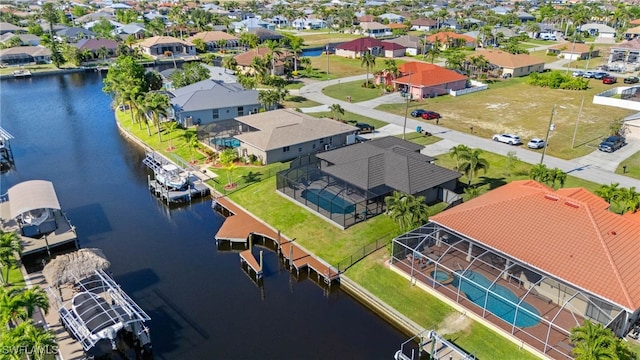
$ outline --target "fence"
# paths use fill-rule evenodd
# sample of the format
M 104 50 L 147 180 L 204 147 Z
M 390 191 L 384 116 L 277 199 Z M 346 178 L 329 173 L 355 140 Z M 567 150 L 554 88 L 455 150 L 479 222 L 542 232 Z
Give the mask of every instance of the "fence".
M 389 244 L 392 240 L 392 236 L 389 232 L 373 242 L 363 247 L 362 248 L 339 262 L 336 267 L 339 273 L 343 273 L 350 267 L 372 253 L 382 248 Z
M 458 96 L 471 93 L 488 89 L 488 85 L 477 81 L 471 80 L 470 82 L 472 86 L 473 87 L 471 87 L 456 91 L 452 90 L 449 90 L 450 95 L 453 96 Z

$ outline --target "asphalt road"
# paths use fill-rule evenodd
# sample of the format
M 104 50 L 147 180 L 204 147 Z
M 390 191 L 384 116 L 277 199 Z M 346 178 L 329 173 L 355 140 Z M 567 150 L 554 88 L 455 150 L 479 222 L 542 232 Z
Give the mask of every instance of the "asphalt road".
M 523 161 L 533 164 L 539 163 L 541 159 L 541 152 L 528 150 L 525 146 L 512 146 L 476 136 L 470 133 L 455 131 L 430 123 L 414 120 L 411 116 L 407 118 L 374 109 L 379 103 L 392 102 L 397 102 L 397 94 L 386 95 L 369 101 L 354 103 L 335 99 L 322 94 L 322 89 L 327 86 L 354 81 L 364 80 L 366 75 L 358 75 L 339 79 L 312 83 L 305 86 L 295 93 L 322 104 L 338 104 L 348 111 L 403 127 L 408 132 L 413 132 L 418 126 L 445 140 L 426 147 L 423 153 L 433 156 L 445 153 L 453 146 L 464 144 L 472 148 L 479 148 L 489 152 L 505 155 L 511 151 L 515 151 L 517 157 Z M 640 181 L 635 179 L 617 174 L 613 172 L 620 162 L 640 149 L 640 141 L 631 141 L 621 149 L 613 153 L 602 153 L 594 148 L 594 152 L 582 157 L 570 160 L 565 160 L 545 155 L 544 164 L 551 168 L 558 168 L 573 176 L 602 184 L 618 183 L 622 187 L 633 187 L 640 188 Z

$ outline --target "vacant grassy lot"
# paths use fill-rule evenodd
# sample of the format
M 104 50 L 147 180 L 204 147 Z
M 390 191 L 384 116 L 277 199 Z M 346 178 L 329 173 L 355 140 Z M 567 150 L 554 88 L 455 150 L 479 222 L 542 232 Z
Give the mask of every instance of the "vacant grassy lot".
M 340 115 L 339 118 L 344 120 L 348 123 L 353 124 L 362 122 L 367 124 L 372 125 L 377 129 L 384 126 L 388 124 L 386 122 L 371 118 L 361 115 L 345 111 L 344 115 Z M 333 118 L 334 114 L 331 112 L 315 112 L 313 113 L 309 113 L 307 114 L 315 117 Z
M 472 125 L 475 135 L 489 138 L 495 133 L 508 132 L 520 135 L 525 143 L 533 137 L 545 137 L 554 103 L 558 105 L 553 120 L 556 130 L 551 132 L 547 153 L 552 156 L 569 159 L 584 155 L 594 150 L 600 140 L 609 133 L 609 127 L 612 122 L 633 113 L 634 111 L 592 104 L 592 99 L 595 94 L 611 87 L 598 81 L 590 81 L 590 88 L 585 91 L 557 90 L 533 86 L 526 83 L 527 78 L 518 78 L 491 84 L 488 90 L 458 97 L 444 96 L 410 104 L 410 109 L 423 108 L 436 111 L 442 115 L 441 126 L 469 133 Z M 381 105 L 378 109 L 404 116 L 404 105 Z M 583 96 L 585 98 L 583 110 L 579 118 L 575 149 L 570 148 Z
M 623 174 L 623 166 L 626 166 L 626 171 L 625 175 L 633 178 L 640 179 L 640 151 L 634 154 L 630 157 L 626 159 L 620 164 L 616 170 L 616 173 Z
M 365 81 L 352 81 L 354 82 L 339 83 L 339 84 L 326 87 L 322 90 L 322 93 L 333 98 L 344 101 L 347 96 L 351 96 L 352 102 L 359 102 L 373 99 L 382 95 L 381 89 L 375 88 L 366 88 L 362 86 Z M 370 81 L 373 77 L 370 73 Z
M 441 138 L 434 136 L 426 136 L 420 133 L 416 132 L 409 132 L 405 134 L 405 140 L 421 145 L 429 145 L 437 142 L 442 140 Z M 398 135 L 395 137 L 402 138 L 402 135 Z
M 546 50 L 542 50 L 538 51 L 533 51 L 528 54 L 539 59 L 545 63 L 551 63 L 559 60 L 556 55 L 548 55 L 546 54 Z
M 284 107 L 289 108 L 298 108 L 313 107 L 321 105 L 321 104 L 301 96 L 295 95 L 291 95 L 286 97 L 285 101 L 281 103 Z
M 298 33 L 297 36 L 301 36 L 304 41 L 304 47 L 313 47 L 326 46 L 330 42 L 334 42 L 347 41 L 361 37 L 358 35 L 353 34 L 337 33 L 338 32 L 326 33 L 326 31 L 320 34 L 314 33 L 304 34 L 306 33 Z
M 324 79 L 328 78 L 333 79 L 362 74 L 366 74 L 366 67 L 361 65 L 361 59 L 351 59 L 333 55 L 321 55 L 323 56 L 311 57 L 310 56 L 312 67 L 318 70 L 322 76 L 319 78 Z M 376 58 L 376 63 L 374 67 L 369 70 L 370 75 L 377 71 L 384 69 L 384 59 L 380 58 Z M 403 62 L 406 62 L 403 60 L 395 59 L 398 65 Z M 327 62 L 329 62 L 329 76 L 327 76 Z

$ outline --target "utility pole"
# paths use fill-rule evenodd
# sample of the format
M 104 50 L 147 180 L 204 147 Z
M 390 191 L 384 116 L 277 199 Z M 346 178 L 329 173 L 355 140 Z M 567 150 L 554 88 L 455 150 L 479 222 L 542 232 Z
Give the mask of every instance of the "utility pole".
M 553 122 L 553 120 L 556 108 L 556 104 L 554 104 L 547 129 L 543 150 L 540 161 L 540 165 L 542 165 L 546 152 L 548 145 L 548 140 Z
M 411 99 L 411 78 L 412 74 L 410 71 L 409 75 L 408 84 L 408 92 L 405 96 L 407 97 L 406 101 L 405 112 L 403 128 L 403 134 L 402 139 L 405 140 L 406 136 L 406 126 L 408 113 L 408 109 L 409 103 Z
M 585 96 L 583 96 L 581 104 L 578 115 L 576 121 L 574 132 L 572 140 L 571 149 L 574 149 L 575 141 L 577 133 L 579 120 L 580 118 L 584 103 L 585 99 Z

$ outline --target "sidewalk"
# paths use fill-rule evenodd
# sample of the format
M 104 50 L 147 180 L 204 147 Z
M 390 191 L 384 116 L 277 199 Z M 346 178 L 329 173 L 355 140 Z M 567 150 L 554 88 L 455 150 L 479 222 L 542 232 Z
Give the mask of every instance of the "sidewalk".
M 516 156 L 523 161 L 533 164 L 539 163 L 541 158 L 541 152 L 529 150 L 524 146 L 516 147 L 475 136 L 470 133 L 465 133 L 438 126 L 431 122 L 418 121 L 411 117 L 406 118 L 372 108 L 372 100 L 359 103 L 351 103 L 326 96 L 321 92 L 324 87 L 341 83 L 364 80 L 367 75 L 363 74 L 339 79 L 317 82 L 304 86 L 299 91 L 299 95 L 322 104 L 338 104 L 346 110 L 355 113 L 402 127 L 406 126 L 406 132 L 412 132 L 419 126 L 436 136 L 448 141 L 446 145 L 450 148 L 459 144 L 464 144 L 472 148 L 478 148 L 505 156 L 510 152 L 515 152 Z M 620 158 L 620 155 L 626 155 L 626 151 L 633 152 L 640 150 L 640 144 L 629 143 L 619 155 L 615 153 L 586 156 L 570 160 L 565 160 L 545 155 L 544 164 L 551 168 L 559 168 L 563 171 L 573 176 L 601 184 L 619 183 L 620 187 L 638 187 L 638 180 L 617 174 L 612 172 L 624 158 Z M 447 152 L 442 152 L 442 146 L 436 143 L 425 148 L 425 153 L 431 156 L 439 155 Z M 446 123 L 446 118 L 441 120 L 441 123 Z

